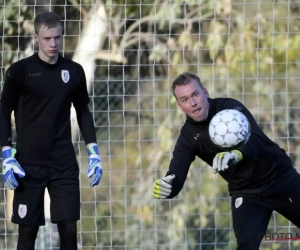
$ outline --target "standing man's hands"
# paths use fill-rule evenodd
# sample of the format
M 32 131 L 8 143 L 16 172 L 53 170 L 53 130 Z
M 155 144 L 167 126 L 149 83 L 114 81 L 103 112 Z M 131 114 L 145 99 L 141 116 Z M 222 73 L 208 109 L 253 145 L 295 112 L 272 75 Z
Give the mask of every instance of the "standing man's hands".
M 25 172 L 23 168 L 20 165 L 15 158 L 16 150 L 11 148 L 12 147 L 5 147 L 2 149 L 3 163 L 2 170 L 3 176 L 4 186 L 12 190 L 16 189 L 19 185 L 15 177 L 15 173 L 18 177 L 22 178 L 25 176 Z
M 95 186 L 99 184 L 102 176 L 102 165 L 101 158 L 98 152 L 98 146 L 96 143 L 92 143 L 87 145 L 87 150 L 89 157 L 89 161 L 88 165 L 87 174 L 88 178 L 94 177 L 91 183 L 90 184 L 91 187 Z

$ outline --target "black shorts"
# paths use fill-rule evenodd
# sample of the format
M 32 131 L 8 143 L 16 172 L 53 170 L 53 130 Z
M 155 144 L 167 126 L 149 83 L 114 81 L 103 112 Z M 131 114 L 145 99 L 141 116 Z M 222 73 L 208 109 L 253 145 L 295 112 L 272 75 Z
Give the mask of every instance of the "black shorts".
M 257 196 L 256 197 L 238 196 L 232 196 L 232 201 L 231 201 L 233 225 L 234 232 L 237 239 L 238 246 L 237 249 L 250 250 L 258 250 L 261 242 L 264 239 L 270 219 L 274 210 L 276 211 L 300 229 L 300 176 L 298 173 L 296 177 L 290 183 L 268 196 L 261 197 Z
M 21 179 L 16 177 L 19 184 L 18 188 L 14 191 L 13 208 L 12 223 L 34 226 L 38 226 L 45 225 L 44 206 L 44 198 L 45 190 L 47 187 L 51 201 L 50 208 L 51 222 L 54 223 L 65 220 L 78 220 L 80 217 L 80 197 L 79 174 L 79 169 L 78 165 L 70 167 L 34 167 L 22 166 L 25 171 L 25 177 Z

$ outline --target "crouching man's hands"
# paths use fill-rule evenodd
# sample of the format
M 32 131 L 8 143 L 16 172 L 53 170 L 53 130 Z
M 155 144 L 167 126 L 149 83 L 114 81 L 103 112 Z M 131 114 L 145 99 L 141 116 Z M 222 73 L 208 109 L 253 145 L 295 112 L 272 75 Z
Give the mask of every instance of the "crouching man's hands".
M 228 167 L 232 165 L 236 165 L 238 162 L 242 161 L 243 157 L 242 153 L 238 150 L 233 150 L 230 152 L 223 152 L 216 154 L 215 158 L 213 160 L 213 164 L 212 169 L 213 167 L 213 173 L 217 173 L 221 171 L 224 171 L 229 168 Z
M 172 175 L 168 175 L 161 179 L 156 179 L 153 185 L 153 197 L 157 199 L 167 199 L 170 195 L 172 191 L 172 183 L 175 177 L 175 176 L 173 173 Z

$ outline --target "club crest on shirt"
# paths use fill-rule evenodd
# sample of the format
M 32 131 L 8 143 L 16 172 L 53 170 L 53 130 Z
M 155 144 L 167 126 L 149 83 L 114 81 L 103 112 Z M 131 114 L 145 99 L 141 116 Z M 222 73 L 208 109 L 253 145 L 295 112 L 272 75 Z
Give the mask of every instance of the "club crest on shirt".
M 61 76 L 64 83 L 67 83 L 70 79 L 70 75 L 68 70 L 62 70 L 61 72 Z
M 20 217 L 20 218 L 24 218 L 26 216 L 27 212 L 27 205 L 19 204 L 18 213 Z
M 240 207 L 240 206 L 243 202 L 243 197 L 240 197 L 236 199 L 235 202 L 235 206 L 236 208 Z

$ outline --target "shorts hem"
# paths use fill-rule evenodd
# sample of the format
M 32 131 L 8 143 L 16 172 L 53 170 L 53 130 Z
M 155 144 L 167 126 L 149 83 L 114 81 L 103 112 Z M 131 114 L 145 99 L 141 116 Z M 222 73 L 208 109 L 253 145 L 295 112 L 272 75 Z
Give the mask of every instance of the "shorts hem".
M 33 226 L 45 226 L 45 222 L 38 223 L 34 223 L 23 221 L 11 220 L 12 223 L 20 225 Z

